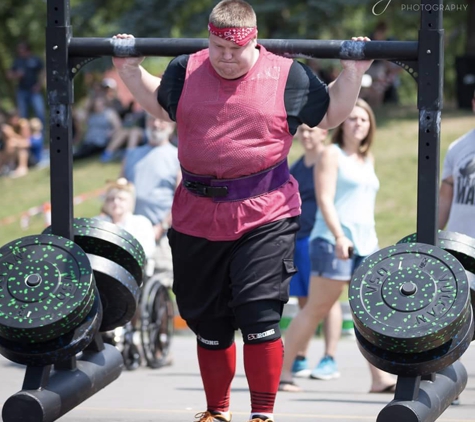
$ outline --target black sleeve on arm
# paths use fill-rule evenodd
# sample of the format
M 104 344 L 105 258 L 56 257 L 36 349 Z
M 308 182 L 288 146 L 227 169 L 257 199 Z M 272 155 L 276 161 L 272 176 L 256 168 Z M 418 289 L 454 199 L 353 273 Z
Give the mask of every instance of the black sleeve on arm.
M 182 55 L 175 58 L 170 62 L 165 71 L 161 80 L 160 86 L 157 93 L 157 98 L 158 102 L 168 113 L 170 118 L 174 121 L 176 121 L 176 114 L 179 100 L 183 89 L 189 55 Z
M 309 67 L 295 60 L 290 69 L 284 95 L 284 99 L 290 134 L 295 134 L 297 129 L 300 124 L 304 123 L 311 127 L 317 126 L 326 114 L 329 103 L 328 87 L 313 73 Z

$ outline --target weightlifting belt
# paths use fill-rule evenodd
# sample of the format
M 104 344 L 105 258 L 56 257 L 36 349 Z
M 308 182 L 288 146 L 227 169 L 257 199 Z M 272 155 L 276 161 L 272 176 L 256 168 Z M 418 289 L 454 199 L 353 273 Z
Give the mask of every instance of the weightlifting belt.
M 287 182 L 290 176 L 287 160 L 283 161 L 272 167 L 261 172 L 238 178 L 230 179 L 217 179 L 212 176 L 198 175 L 188 172 L 182 168 L 182 172 L 183 178 L 182 182 L 185 188 L 197 196 L 210 197 L 215 202 L 227 202 L 247 199 L 267 193 L 278 188 Z

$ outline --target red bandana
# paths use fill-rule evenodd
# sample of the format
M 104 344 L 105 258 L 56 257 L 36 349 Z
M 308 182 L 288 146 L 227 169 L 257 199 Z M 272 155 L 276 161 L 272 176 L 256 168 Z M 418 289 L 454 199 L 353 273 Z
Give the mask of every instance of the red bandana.
M 208 26 L 210 33 L 223 39 L 229 41 L 233 42 L 239 46 L 244 46 L 256 35 L 257 31 L 257 27 L 241 27 L 223 28 L 219 28 L 215 26 L 211 23 L 209 23 Z

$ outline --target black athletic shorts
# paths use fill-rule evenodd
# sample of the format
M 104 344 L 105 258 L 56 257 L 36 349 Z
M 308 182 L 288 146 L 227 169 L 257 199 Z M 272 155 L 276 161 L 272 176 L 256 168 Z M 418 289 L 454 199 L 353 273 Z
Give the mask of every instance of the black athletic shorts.
M 167 232 L 172 251 L 174 276 L 173 287 L 180 315 L 187 321 L 196 322 L 234 316 L 233 308 L 248 302 L 262 300 L 277 300 L 286 303 L 289 298 L 289 285 L 292 275 L 297 272 L 293 261 L 296 233 L 299 228 L 299 216 L 266 224 L 247 233 L 236 241 L 210 241 L 203 238 L 186 235 L 171 229 Z

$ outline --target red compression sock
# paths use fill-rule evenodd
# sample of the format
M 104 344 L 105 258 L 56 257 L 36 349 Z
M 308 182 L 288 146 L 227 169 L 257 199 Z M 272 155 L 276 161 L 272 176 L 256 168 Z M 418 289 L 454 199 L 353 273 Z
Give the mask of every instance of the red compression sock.
M 199 365 L 207 402 L 208 410 L 223 412 L 229 411 L 230 392 L 232 379 L 234 378 L 236 365 L 236 347 L 234 342 L 228 349 L 214 350 L 206 349 L 198 345 L 198 357 Z
M 284 348 L 281 338 L 276 340 L 252 345 L 248 344 L 244 344 L 244 363 L 245 371 L 249 386 L 251 397 L 251 412 L 255 414 L 262 413 L 273 414 L 275 399 L 277 394 L 282 369 Z

